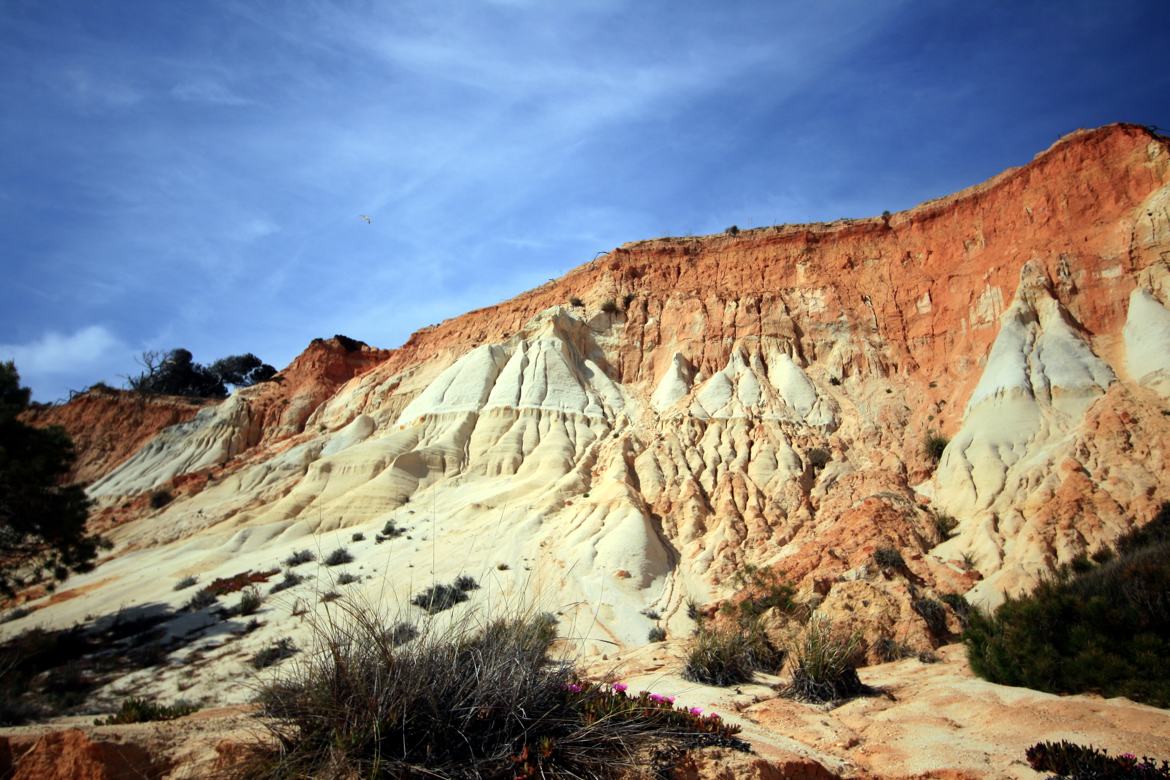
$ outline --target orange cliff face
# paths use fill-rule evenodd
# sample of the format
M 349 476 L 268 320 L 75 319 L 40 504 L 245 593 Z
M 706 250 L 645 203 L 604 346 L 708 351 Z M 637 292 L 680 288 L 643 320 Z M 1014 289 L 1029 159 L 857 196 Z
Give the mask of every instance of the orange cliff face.
M 189 421 L 199 412 L 225 403 L 217 399 L 197 399 L 174 396 L 149 396 L 130 391 L 95 387 L 62 404 L 34 406 L 23 415 L 24 422 L 39 427 L 60 426 L 69 434 L 79 458 L 68 478 L 72 482 L 91 483 L 117 468 L 165 428 Z M 384 359 L 388 353 L 340 335 L 329 339 L 315 339 L 306 350 L 272 380 L 245 391 L 250 421 L 248 434 L 243 440 L 239 453 L 261 442 L 278 441 L 301 433 L 308 418 L 342 384 Z
M 415 565 L 429 577 L 523 569 L 609 642 L 634 646 L 646 640 L 645 610 L 659 613 L 670 632 L 690 631 L 686 606 L 743 597 L 744 570 L 769 570 L 795 584 L 803 600 L 864 633 L 869 644 L 891 637 L 924 650 L 944 639 L 911 607 L 922 599 L 959 591 L 986 605 L 1025 589 L 1054 567 L 1107 545 L 1170 497 L 1170 473 L 1163 448 L 1170 421 L 1170 145 L 1143 127 L 1116 125 L 1069 135 L 1028 163 L 977 186 L 884 218 L 774 227 L 698 238 L 668 238 L 627 244 L 545 286 L 415 333 L 400 349 L 383 351 L 344 339 L 316 341 L 272 382 L 244 390 L 157 435 L 89 488 L 106 515 L 119 510 L 127 518 L 112 535 L 119 548 L 167 561 L 198 558 L 183 571 L 227 576 L 249 566 L 266 570 L 299 545 L 353 528 L 372 538 L 388 521 L 409 529 L 427 516 L 429 549 L 405 544 L 380 546 L 369 560 L 390 587 L 410 588 Z M 905 562 L 896 570 L 874 564 L 877 548 L 894 547 Z M 150 509 L 144 496 L 163 485 L 178 495 L 163 509 Z M 930 432 L 950 438 L 937 465 L 924 450 Z M 123 581 L 107 597 L 133 599 L 135 591 Z M 504 574 L 492 574 L 493 587 L 511 588 Z
M 21 420 L 36 427 L 59 426 L 65 430 L 74 444 L 77 459 L 66 479 L 71 483 L 89 483 L 116 468 L 164 428 L 189 420 L 203 408 L 216 402 L 178 397 L 151 397 L 128 391 L 96 387 L 72 397 L 68 403 L 34 406 L 21 415 Z

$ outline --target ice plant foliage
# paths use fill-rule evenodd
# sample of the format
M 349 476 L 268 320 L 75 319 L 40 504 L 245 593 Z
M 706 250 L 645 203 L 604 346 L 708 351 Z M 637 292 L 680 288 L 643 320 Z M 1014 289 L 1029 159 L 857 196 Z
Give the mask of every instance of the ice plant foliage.
M 1146 757 L 1138 758 L 1134 753 L 1124 753 L 1114 757 L 1109 755 L 1107 750 L 1063 741 L 1057 742 L 1043 742 L 1035 744 L 1026 750 L 1027 761 L 1034 770 L 1053 773 L 1053 777 L 1062 778 L 1104 780 L 1165 780 L 1170 777 L 1170 762 Z
M 669 731 L 681 730 L 711 735 L 730 744 L 739 742 L 734 738 L 741 730 L 738 725 L 724 723 L 718 714 L 711 713 L 704 717 L 700 707 L 675 707 L 675 697 L 644 691 L 635 696 L 627 695 L 628 686 L 622 683 L 607 685 L 580 680 L 576 680 L 565 688 L 577 697 L 575 702 L 587 715 L 586 724 L 602 719 L 648 719 L 659 723 Z

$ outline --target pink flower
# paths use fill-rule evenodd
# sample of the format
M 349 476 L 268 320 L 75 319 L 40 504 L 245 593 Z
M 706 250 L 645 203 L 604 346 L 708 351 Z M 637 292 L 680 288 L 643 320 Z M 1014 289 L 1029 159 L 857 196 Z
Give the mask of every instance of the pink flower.
M 689 710 L 690 714 L 697 717 L 702 714 L 702 708 L 696 707 L 691 707 Z
M 582 686 L 576 683 L 570 683 L 565 686 L 567 690 L 573 693 L 579 693 L 583 690 Z
M 618 693 L 624 693 L 628 690 L 628 685 L 619 682 L 612 685 L 613 690 Z
M 1121 760 L 1122 759 L 1130 761 L 1135 761 L 1136 763 L 1137 758 L 1135 754 L 1129 753 L 1125 753 L 1120 756 Z
M 665 696 L 667 697 L 663 697 L 663 701 L 668 704 L 673 705 L 675 701 L 675 697 L 669 696 Z
M 715 713 L 712 713 L 708 714 L 707 718 L 713 720 L 719 720 L 721 719 L 719 715 Z
M 649 696 L 649 700 L 657 703 L 661 703 L 665 701 L 664 697 L 656 693 L 651 693 Z

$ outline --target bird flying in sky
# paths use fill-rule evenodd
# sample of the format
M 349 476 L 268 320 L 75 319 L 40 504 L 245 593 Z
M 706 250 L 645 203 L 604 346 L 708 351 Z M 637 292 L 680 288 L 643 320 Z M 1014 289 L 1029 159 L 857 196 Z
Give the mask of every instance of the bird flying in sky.
M 360 216 L 359 214 L 360 219 L 364 220 L 367 224 L 372 224 L 372 220 L 369 216 L 365 214 L 361 214 Z

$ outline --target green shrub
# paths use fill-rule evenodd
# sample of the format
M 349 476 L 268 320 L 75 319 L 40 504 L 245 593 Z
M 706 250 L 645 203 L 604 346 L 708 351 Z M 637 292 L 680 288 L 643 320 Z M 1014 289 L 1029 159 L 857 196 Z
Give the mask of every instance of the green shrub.
M 431 615 L 451 608 L 457 604 L 468 600 L 465 590 L 455 585 L 437 584 L 428 588 L 414 597 L 410 603 L 423 609 Z
M 269 590 L 270 594 L 275 594 L 296 586 L 300 584 L 304 581 L 303 577 L 295 572 L 289 570 L 285 572 L 282 580 L 274 584 Z
M 251 615 L 258 611 L 263 602 L 264 598 L 259 589 L 255 586 L 249 586 L 242 591 L 241 596 L 237 610 L 237 614 L 242 616 Z
M 324 564 L 331 567 L 353 562 L 355 557 L 344 548 L 338 548 L 329 554 L 324 560 Z
M 905 644 L 888 637 L 882 637 L 875 642 L 873 648 L 876 655 L 881 662 L 891 662 L 918 655 L 912 648 Z
M 196 592 L 194 596 L 189 600 L 185 607 L 187 611 L 198 611 L 210 608 L 218 603 L 218 597 L 216 593 L 209 588 L 203 588 Z
M 179 701 L 171 705 L 161 705 L 145 698 L 132 697 L 122 701 L 120 708 L 115 714 L 103 719 L 95 719 L 94 725 L 113 725 L 172 720 L 197 712 L 198 707 L 187 702 Z
M 870 695 L 875 691 L 860 681 L 856 671 L 856 666 L 860 656 L 860 638 L 855 634 L 842 636 L 834 632 L 832 625 L 826 620 L 814 617 L 809 623 L 803 638 L 794 648 L 792 662 L 792 681 L 779 689 L 783 695 L 810 702 L 839 702 L 863 695 Z
M 755 670 L 778 674 L 784 662 L 784 652 L 771 643 L 759 621 L 755 621 L 750 624 L 718 629 L 701 629 L 694 638 L 686 656 L 686 662 L 682 674 L 685 679 L 709 685 L 726 686 L 751 680 Z
M 1158 544 L 1170 543 L 1170 503 L 1165 503 L 1149 523 L 1135 528 L 1125 534 L 1118 539 L 1115 546 L 1118 553 L 1122 554 L 1132 552 Z
M 575 308 L 584 306 L 584 302 L 581 298 L 576 296 L 572 296 L 569 300 L 570 305 Z
M 361 577 L 348 572 L 343 572 L 337 577 L 337 585 L 345 585 L 360 582 Z
M 967 625 L 972 608 L 963 595 L 956 593 L 945 593 L 940 595 L 940 600 L 948 606 L 955 614 L 964 630 Z
M 922 617 L 931 633 L 937 637 L 944 637 L 948 634 L 946 616 L 946 609 L 942 603 L 929 597 L 917 597 L 912 600 L 911 605 L 915 612 Z
M 649 642 L 656 643 L 665 641 L 667 637 L 667 633 L 664 628 L 656 626 L 649 630 L 647 638 Z
M 479 589 L 480 587 L 477 581 L 472 577 L 468 575 L 459 575 L 453 583 L 453 586 L 464 592 Z
M 150 505 L 152 509 L 159 509 L 166 506 L 173 501 L 173 496 L 169 491 L 160 489 L 153 492 L 150 497 Z
M 733 236 L 737 235 L 740 231 L 737 225 L 732 225 L 725 230 L 725 234 L 726 233 Z
M 356 532 L 352 534 L 351 539 L 352 542 L 360 542 L 365 540 L 364 534 L 360 532 Z
M 405 535 L 406 531 L 397 527 L 395 521 L 391 519 L 386 521 L 380 534 L 377 534 L 376 541 L 388 539 L 392 539 Z
M 610 314 L 616 314 L 619 309 L 615 302 L 611 299 L 607 299 L 601 304 L 600 309 L 603 313 Z
M 290 567 L 294 567 L 306 563 L 314 561 L 316 557 L 312 551 L 306 549 L 292 553 L 284 562 L 285 566 Z
M 1066 571 L 1040 584 L 1029 596 L 1008 600 L 992 613 L 972 611 L 964 636 L 973 671 L 990 681 L 1059 693 L 1096 692 L 1106 696 L 1123 696 L 1158 707 L 1170 707 L 1170 669 L 1164 661 L 1170 656 L 1170 545 L 1154 530 L 1113 560 L 1079 574 Z
M 1138 758 L 1131 753 L 1111 758 L 1106 750 L 1080 745 L 1062 740 L 1061 742 L 1040 742 L 1028 748 L 1025 755 L 1031 768 L 1039 772 L 1052 772 L 1056 777 L 1077 780 L 1128 780 L 1170 778 L 1170 762 L 1162 760 L 1160 765 L 1150 757 Z
M 872 558 L 875 564 L 884 570 L 899 570 L 905 568 L 905 562 L 900 552 L 895 548 L 889 545 L 885 545 L 877 548 L 873 554 Z
M 190 575 L 179 580 L 174 586 L 173 590 L 178 591 L 194 586 L 198 581 L 198 577 L 194 575 Z
M 281 661 L 291 657 L 297 652 L 297 648 L 291 639 L 287 637 L 282 637 L 256 653 L 251 660 L 251 665 L 258 670 L 270 667 Z
M 786 613 L 791 613 L 797 607 L 794 598 L 796 592 L 794 588 L 786 583 L 780 582 L 771 582 L 766 588 L 763 594 L 754 598 L 749 598 L 739 603 L 738 608 L 741 622 L 745 620 L 753 620 L 770 609 L 775 608 Z
M 954 531 L 958 525 L 958 521 L 954 518 L 945 514 L 935 513 L 933 516 L 933 523 L 936 535 L 940 543 L 950 539 Z
M 927 434 L 924 443 L 924 451 L 926 455 L 932 462 L 937 463 L 940 461 L 945 450 L 949 443 L 949 439 L 942 435 L 932 431 Z
M 624 686 L 601 685 L 581 680 L 571 666 L 548 656 L 556 622 L 543 614 L 491 620 L 475 625 L 463 620 L 440 632 L 431 622 L 410 644 L 393 644 L 386 617 L 344 602 L 335 620 L 317 625 L 316 647 L 261 690 L 258 703 L 274 736 L 271 748 L 234 769 L 237 777 L 266 779 L 315 777 L 606 778 L 644 761 L 652 749 L 673 752 L 709 745 L 746 747 L 722 721 L 676 708 L 666 696 L 626 696 Z

